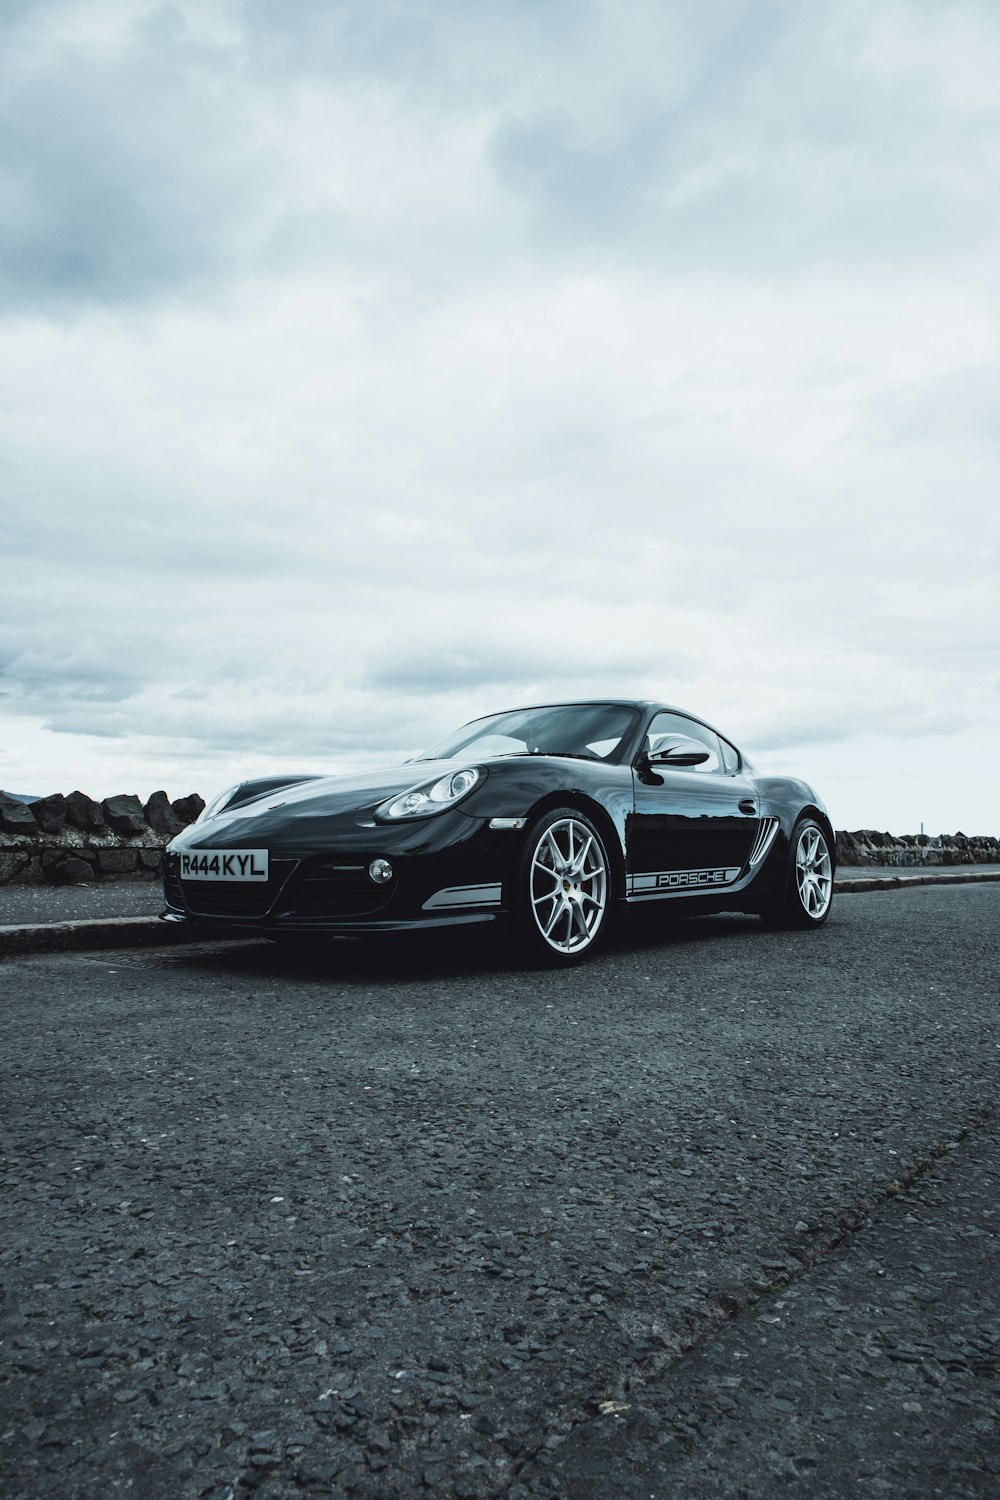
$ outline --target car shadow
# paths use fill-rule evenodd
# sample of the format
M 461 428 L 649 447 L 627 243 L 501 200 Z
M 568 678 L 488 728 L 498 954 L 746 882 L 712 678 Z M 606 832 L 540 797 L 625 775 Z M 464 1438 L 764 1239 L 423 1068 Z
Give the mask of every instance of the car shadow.
M 642 910 L 628 912 L 615 937 L 614 946 L 632 951 L 701 943 L 739 935 L 764 934 L 765 930 L 758 916 L 742 913 L 717 913 L 686 916 L 672 913 L 668 916 Z
M 441 932 L 393 934 L 357 940 L 304 938 L 301 943 L 284 942 L 280 945 L 258 937 L 244 942 L 195 943 L 189 951 L 179 945 L 165 960 L 172 967 L 322 983 L 334 978 L 389 983 L 416 979 L 452 979 L 481 977 L 489 972 L 552 974 L 557 971 L 522 957 L 503 923 L 486 927 Z M 630 953 L 664 951 L 751 934 L 765 935 L 757 917 L 735 914 L 684 916 L 628 911 L 589 964 L 613 961 Z

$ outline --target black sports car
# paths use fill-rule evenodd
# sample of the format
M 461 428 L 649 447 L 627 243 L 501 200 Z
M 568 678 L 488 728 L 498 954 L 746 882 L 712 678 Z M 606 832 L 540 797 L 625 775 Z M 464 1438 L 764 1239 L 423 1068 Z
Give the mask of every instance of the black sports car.
M 828 919 L 833 889 L 834 833 L 824 805 L 806 782 L 756 774 L 738 749 L 706 723 L 677 709 L 653 702 L 603 700 L 538 706 L 497 713 L 468 724 L 420 757 L 395 768 L 341 776 L 301 776 L 247 781 L 217 796 L 169 846 L 165 859 L 166 920 L 218 923 L 276 937 L 310 934 L 349 936 L 508 919 L 533 957 L 558 965 L 593 953 L 620 908 L 655 902 L 688 912 L 755 911 L 770 925 L 812 928 Z

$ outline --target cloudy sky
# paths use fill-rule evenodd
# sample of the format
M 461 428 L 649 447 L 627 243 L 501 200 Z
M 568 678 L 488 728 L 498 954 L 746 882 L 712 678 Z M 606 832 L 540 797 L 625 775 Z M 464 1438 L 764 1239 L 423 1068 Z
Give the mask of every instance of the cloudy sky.
M 992 0 L 184 0 L 0 0 L 0 784 L 20 793 L 213 790 L 248 773 L 346 768 L 414 753 L 471 715 L 527 701 L 614 693 L 660 697 L 715 721 L 763 767 L 799 770 L 820 787 L 838 826 L 998 833 L 1000 402 L 1000 7 Z

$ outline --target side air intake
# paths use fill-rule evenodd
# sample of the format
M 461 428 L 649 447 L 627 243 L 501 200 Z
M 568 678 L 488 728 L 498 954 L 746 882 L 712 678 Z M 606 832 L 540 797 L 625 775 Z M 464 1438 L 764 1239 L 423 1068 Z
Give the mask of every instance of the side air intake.
M 751 870 L 761 863 L 770 849 L 779 828 L 779 820 L 775 818 L 765 818 L 761 821 L 754 844 L 749 857 L 748 865 Z

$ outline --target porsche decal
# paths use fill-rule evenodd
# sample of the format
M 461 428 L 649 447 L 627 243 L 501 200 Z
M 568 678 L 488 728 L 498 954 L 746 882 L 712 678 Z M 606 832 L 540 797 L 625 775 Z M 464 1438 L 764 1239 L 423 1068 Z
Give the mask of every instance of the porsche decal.
M 739 868 L 717 868 L 701 870 L 646 872 L 628 877 L 627 893 L 632 896 L 652 896 L 690 890 L 712 888 L 733 883 L 739 874 Z

